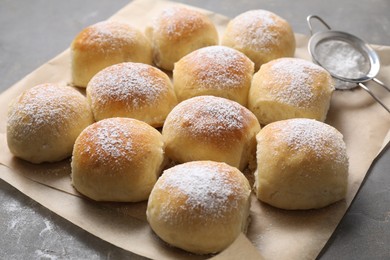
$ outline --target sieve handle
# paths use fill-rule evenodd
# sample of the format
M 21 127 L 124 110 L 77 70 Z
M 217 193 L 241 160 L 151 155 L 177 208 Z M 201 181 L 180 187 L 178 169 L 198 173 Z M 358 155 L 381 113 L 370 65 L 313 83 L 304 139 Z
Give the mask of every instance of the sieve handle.
M 390 88 L 387 86 L 381 81 L 376 78 L 373 78 L 372 80 L 383 87 L 384 88 L 388 91 L 390 92 Z
M 312 36 L 314 34 L 313 29 L 311 22 L 312 19 L 316 19 L 322 23 L 328 30 L 331 30 L 331 27 L 320 17 L 316 15 L 309 15 L 307 18 L 307 22 Z
M 387 107 L 378 97 L 374 95 L 370 89 L 362 83 L 358 83 L 359 86 L 363 89 L 369 94 L 389 113 L 390 113 L 390 108 Z M 386 87 L 385 87 L 386 89 L 388 88 Z

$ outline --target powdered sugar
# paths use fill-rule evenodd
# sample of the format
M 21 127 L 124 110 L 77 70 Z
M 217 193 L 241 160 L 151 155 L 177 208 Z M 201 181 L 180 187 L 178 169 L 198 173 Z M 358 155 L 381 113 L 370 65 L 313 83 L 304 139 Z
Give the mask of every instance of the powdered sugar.
M 324 123 L 310 119 L 289 119 L 291 120 L 280 121 L 285 123 L 277 124 L 275 133 L 277 136 L 276 140 L 287 143 L 290 149 L 301 152 L 304 151 L 308 154 L 313 153 L 317 158 L 321 158 L 324 156 L 333 156 L 333 161 L 343 163 L 347 162 L 346 153 L 346 147 L 341 134 L 333 127 Z
M 278 35 L 276 31 L 270 29 L 276 25 L 277 19 L 278 17 L 272 13 L 268 11 L 262 10 L 253 10 L 244 13 L 238 16 L 233 20 L 236 29 L 234 30 L 241 33 L 235 39 L 235 41 L 243 46 L 249 45 L 254 51 L 268 52 L 272 50 L 266 46 L 271 46 L 276 44 Z
M 158 18 L 154 20 L 154 26 L 155 30 L 167 35 L 168 37 L 173 38 L 180 38 L 184 34 L 192 33 L 197 30 L 201 27 L 203 23 L 201 14 L 195 11 L 182 7 L 174 6 L 176 7 L 172 7 L 164 9 Z
M 145 64 L 128 62 L 126 63 L 116 64 L 105 69 L 93 77 L 87 87 L 87 93 L 91 98 L 93 104 L 98 103 L 102 106 L 117 102 L 125 103 L 129 109 L 138 109 L 143 106 L 153 106 L 160 96 L 168 92 L 168 83 L 159 74 L 156 68 Z
M 49 238 L 53 238 L 54 234 L 55 228 L 51 220 L 45 217 L 39 216 L 33 207 L 36 206 L 35 201 L 30 205 L 23 204 L 21 201 L 10 198 L 2 204 L 3 215 L 4 213 L 6 221 L 2 222 L 3 228 L 3 236 L 8 236 L 14 245 L 18 246 L 24 245 L 29 236 L 32 230 L 34 232 L 39 232 L 39 236 L 42 241 L 46 242 L 46 247 L 52 244 Z
M 339 40 L 328 40 L 319 42 L 315 49 L 315 57 L 318 62 L 326 69 L 331 73 L 336 76 L 343 77 L 349 79 L 356 79 L 365 76 L 369 72 L 370 68 L 370 63 L 367 57 L 364 55 L 350 43 L 345 41 Z M 337 89 L 350 89 L 355 87 L 358 85 L 356 83 L 348 82 L 340 80 L 336 78 L 334 80 Z
M 189 69 L 194 71 L 196 75 L 195 79 L 200 87 L 219 89 L 229 89 L 242 87 L 243 82 L 247 81 L 247 71 L 250 71 L 251 66 L 253 66 L 250 60 L 243 54 L 233 49 L 222 46 L 209 46 L 195 51 L 183 58 L 183 61 L 191 65 Z
M 328 41 L 324 41 L 317 45 L 315 51 L 316 55 L 316 59 L 320 62 L 322 66 L 335 75 L 347 78 L 359 78 L 367 74 L 369 70 L 369 63 L 367 57 L 366 57 L 349 43 L 344 41 L 336 40 L 330 40 Z
M 174 127 L 178 129 L 182 128 L 192 136 L 200 136 L 208 138 L 216 137 L 221 138 L 221 142 L 230 133 L 240 131 L 248 126 L 247 118 L 250 117 L 249 112 L 243 107 L 237 103 L 223 98 L 211 96 L 198 96 L 184 101 L 174 108 L 168 117 L 170 117 L 169 121 L 174 122 Z
M 197 162 L 193 162 L 176 166 L 165 171 L 155 188 L 164 190 L 173 198 L 183 196 L 185 200 L 180 207 L 184 210 L 190 212 L 197 212 L 192 216 L 195 218 L 204 218 L 209 220 L 222 218 L 233 209 L 238 207 L 243 195 L 249 195 L 249 191 L 245 192 L 237 178 L 233 177 L 226 168 L 212 164 L 208 164 Z M 171 202 L 168 200 L 163 202 L 163 209 L 160 217 L 166 221 L 175 221 L 182 216 L 175 215 L 176 209 L 172 207 Z
M 134 152 L 133 149 L 133 137 L 128 128 L 122 123 L 120 118 L 113 118 L 100 121 L 89 127 L 82 133 L 82 138 L 85 139 L 82 145 L 81 149 L 83 149 L 82 153 L 86 153 L 94 160 L 104 164 L 125 159 Z M 115 167 L 114 163 L 112 166 Z
M 270 84 L 280 86 L 280 88 L 270 88 L 271 94 L 275 97 L 277 101 L 289 104 L 295 106 L 308 106 L 311 104 L 314 97 L 313 88 L 313 78 L 320 73 L 327 73 L 323 68 L 305 60 L 290 58 L 282 58 L 273 63 L 271 68 L 272 78 Z
M 111 158 L 116 157 L 125 156 L 132 152 L 132 143 L 129 133 L 125 131 L 119 126 L 115 124 L 111 121 L 106 121 L 103 125 L 103 127 L 98 128 L 96 135 L 95 144 L 106 153 L 108 153 Z
M 60 127 L 65 127 L 72 123 L 71 118 L 76 118 L 77 110 L 84 102 L 84 98 L 81 94 L 71 87 L 59 86 L 52 84 L 42 84 L 28 90 L 18 97 L 11 106 L 8 115 L 8 126 L 13 126 L 14 136 L 25 139 L 28 136 L 33 136 L 41 131 L 42 128 L 51 128 L 53 135 L 57 134 L 56 129 L 60 130 Z
M 82 242 L 79 241 L 74 237 L 84 233 L 69 222 L 62 220 L 55 214 L 47 210 L 43 209 L 41 205 L 20 193 L 11 192 L 11 189 L 5 186 L 0 200 L 1 220 L 0 231 L 2 235 L 0 242 L 0 259 L 71 259 L 75 258 L 80 259 L 99 259 L 104 257 L 96 255 L 96 250 Z M 112 257 L 114 252 L 110 252 Z
M 132 44 L 135 40 L 139 36 L 136 29 L 126 24 L 112 21 L 104 21 L 95 24 L 89 27 L 81 33 L 85 33 L 85 37 L 89 40 L 87 41 L 84 40 L 84 44 L 88 43 L 94 45 L 101 46 L 97 50 L 106 52 L 113 51 L 120 49 L 129 44 Z

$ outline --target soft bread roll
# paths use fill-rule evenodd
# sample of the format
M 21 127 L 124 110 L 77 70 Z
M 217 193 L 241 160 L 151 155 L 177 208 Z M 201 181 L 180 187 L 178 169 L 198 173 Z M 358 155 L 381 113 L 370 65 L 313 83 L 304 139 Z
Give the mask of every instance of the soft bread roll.
M 295 41 L 295 37 L 291 27 L 288 22 L 274 13 L 264 10 L 253 10 L 240 14 L 229 22 L 224 33 L 221 44 L 227 46 L 237 49 L 247 55 L 255 64 L 255 70 L 257 71 L 260 67 L 263 64 L 274 59 L 282 57 L 290 57 L 294 56 L 296 44 Z
M 168 76 L 158 69 L 150 65 L 138 63 L 127 62 L 110 66 L 104 69 L 94 76 L 88 84 L 87 89 L 87 97 L 92 109 L 95 119 L 100 120 L 112 117 L 129 117 L 141 120 L 155 127 L 161 127 L 167 115 L 177 103 L 177 101 L 172 84 Z
M 164 159 L 163 143 L 161 135 L 158 131 L 149 125 L 139 120 L 127 118 L 108 118 L 93 124 L 85 129 L 77 139 L 74 147 L 71 165 L 72 171 L 72 184 L 79 192 L 92 199 L 98 201 L 136 202 L 146 200 L 162 170 Z
M 52 162 L 59 161 L 68 157 L 71 155 L 74 143 L 77 137 L 83 129 L 94 122 L 92 113 L 85 97 L 74 88 L 55 84 L 48 83 L 38 85 L 25 91 L 14 100 L 9 107 L 7 125 L 7 140 L 10 151 L 16 156 L 32 163 Z
M 258 72 L 254 75 L 249 94 L 248 107 L 257 117 L 260 123 L 264 125 L 276 121 L 285 119 L 302 117 L 315 119 L 321 121 L 325 120 L 330 104 L 331 98 L 334 88 L 332 78 L 326 70 L 319 66 L 311 62 L 295 58 L 280 58 L 263 65 Z
M 128 61 L 152 64 L 152 51 L 150 43 L 144 35 L 137 29 L 127 24 L 114 21 L 103 21 L 90 26 L 81 31 L 75 38 L 71 44 L 72 76 L 74 85 L 80 87 L 86 87 L 90 79 L 98 72 L 108 66 L 119 63 Z
M 238 236 L 242 232 L 246 232 L 249 214 L 251 189 L 248 181 L 239 170 L 224 163 L 208 161 L 197 161 L 178 165 L 165 171 L 154 187 L 150 196 L 147 207 L 147 219 L 152 229 L 161 239 L 170 244 L 193 253 L 201 254 L 216 253 L 228 247 Z
M 258 199 L 273 206 L 284 209 L 304 209 L 321 208 L 344 198 L 346 194 L 348 177 L 348 158 L 342 134 L 330 125 L 311 119 L 290 119 L 272 123 L 264 127 L 257 136 L 257 161 L 258 167 L 255 173 L 255 189 Z
M 173 77 L 175 92 L 180 101 L 193 97 L 203 95 L 210 95 L 222 97 L 235 101 L 244 106 L 247 105 L 248 94 L 254 70 L 254 64 L 250 59 L 240 52 L 228 47 L 220 46 L 212 46 L 199 49 L 192 52 L 181 59 L 176 63 L 173 72 Z
M 174 161 L 182 163 L 185 162 L 199 160 L 211 160 L 225 163 L 243 170 L 250 162 L 255 160 L 255 153 L 256 143 L 255 136 L 261 128 L 256 118 L 248 109 L 233 101 L 223 98 L 211 96 L 199 96 L 184 101 L 178 104 L 169 114 L 163 126 L 162 133 L 166 147 L 166 155 Z
M 164 9 L 161 14 L 157 17 L 155 19 L 152 26 L 147 27 L 146 34 L 151 41 L 153 50 L 153 56 L 154 62 L 157 66 L 166 70 L 173 70 L 174 66 L 174 63 L 187 54 L 197 49 L 208 46 L 218 44 L 218 34 L 215 26 L 211 20 L 206 15 L 195 10 L 180 6 L 175 6 Z

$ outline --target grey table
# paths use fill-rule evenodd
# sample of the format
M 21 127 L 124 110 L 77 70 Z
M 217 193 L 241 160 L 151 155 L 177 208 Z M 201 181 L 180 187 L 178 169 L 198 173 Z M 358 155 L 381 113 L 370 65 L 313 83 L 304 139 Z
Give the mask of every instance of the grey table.
M 0 0 L 0 93 L 33 70 L 68 47 L 75 35 L 83 28 L 98 21 L 106 19 L 126 4 L 127 0 L 86 0 L 82 1 L 74 0 L 63 1 L 57 0 Z M 0 259 L 144 259 L 105 242 L 82 230 L 33 201 L 6 183 L 0 180 Z M 318 14 L 328 21 L 334 28 L 352 33 L 374 44 L 390 45 L 390 0 L 330 0 L 326 1 L 300 0 L 291 1 L 275 0 L 247 0 L 211 1 L 179 0 L 181 2 L 208 9 L 232 17 L 250 9 L 264 9 L 272 11 L 287 19 L 292 25 L 295 32 L 309 34 L 305 19 L 308 14 Z M 321 254 L 320 259 L 390 259 L 390 189 L 385 187 L 390 187 L 390 152 L 387 148 L 380 158 L 374 163 L 360 192 L 329 242 Z

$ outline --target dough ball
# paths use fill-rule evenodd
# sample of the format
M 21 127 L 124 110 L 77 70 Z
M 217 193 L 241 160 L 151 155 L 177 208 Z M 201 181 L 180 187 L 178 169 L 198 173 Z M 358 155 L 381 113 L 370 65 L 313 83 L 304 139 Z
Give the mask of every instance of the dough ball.
M 184 101 L 178 104 L 171 112 L 168 116 L 163 126 L 162 133 L 165 143 L 167 156 L 176 162 L 180 163 L 198 160 L 209 160 L 223 162 L 243 170 L 251 161 L 255 161 L 255 155 L 256 143 L 255 136 L 261 128 L 255 116 L 247 109 L 236 102 L 223 98 L 211 96 L 199 96 Z
M 211 46 L 196 50 L 185 56 L 176 63 L 173 72 L 173 78 L 175 91 L 177 96 L 180 101 L 193 97 L 203 95 L 210 95 L 222 97 L 235 101 L 244 106 L 248 105 L 247 104 L 248 95 L 254 70 L 254 65 L 252 61 L 242 53 L 231 48 L 222 46 Z
M 138 63 L 127 62 L 110 66 L 104 69 L 94 76 L 88 84 L 87 89 L 87 96 L 96 120 L 100 120 L 112 117 L 128 117 L 137 119 L 145 122 L 154 127 L 161 127 L 163 124 L 167 115 L 177 103 L 177 101 L 172 84 L 169 78 L 165 73 L 150 65 Z
M 334 88 L 332 78 L 326 70 L 319 66 L 311 62 L 305 60 L 294 58 L 280 58 L 263 65 L 258 72 L 254 74 L 249 96 L 248 107 L 257 117 L 260 123 L 264 125 L 275 121 L 293 118 L 311 118 L 321 121 L 325 120 L 330 104 L 331 99 Z
M 342 134 L 333 127 L 321 122 L 311 119 L 290 119 L 272 123 L 264 127 L 257 136 L 257 161 L 258 167 L 255 173 L 255 189 L 258 199 L 273 206 L 284 209 L 309 209 L 325 207 L 344 198 L 346 194 L 348 178 L 348 158 Z
M 222 39 L 222 45 L 228 46 L 236 49 L 247 55 L 255 64 L 255 72 L 259 69 L 261 65 L 277 58 L 294 56 L 296 46 L 294 34 L 291 27 L 288 22 L 274 13 L 264 10 L 252 10 L 241 14 L 231 20 L 228 24 Z
M 147 209 L 147 219 L 152 229 L 161 239 L 170 244 L 193 253 L 201 254 L 216 253 L 228 247 L 238 236 L 242 232 L 246 232 L 249 214 L 251 189 L 247 179 L 239 170 L 224 163 L 208 161 L 198 161 L 181 164 L 166 170 L 156 183 L 149 198 Z
M 164 159 L 164 147 L 161 135 L 158 131 L 149 125 L 139 120 L 127 118 L 108 118 L 93 124 L 85 129 L 77 139 L 74 147 L 71 166 L 72 170 L 72 184 L 79 192 L 92 199 L 98 201 L 136 202 L 140 201 L 147 200 L 150 193 L 162 170 Z
M 154 63 L 159 67 L 166 70 L 173 70 L 174 66 L 174 63 L 187 54 L 197 49 L 208 46 L 218 44 L 218 34 L 215 26 L 209 17 L 195 10 L 180 6 L 175 6 L 164 9 L 160 15 L 153 20 L 153 25 L 148 27 L 146 30 L 146 34 L 151 41 L 153 50 L 153 55 Z
M 103 21 L 90 26 L 84 29 L 76 36 L 71 45 L 72 75 L 74 85 L 80 87 L 86 87 L 90 79 L 99 71 L 111 65 L 127 61 L 144 63 L 148 64 L 152 64 L 152 49 L 150 43 L 144 35 L 136 28 L 124 23 L 109 21 Z
M 77 137 L 83 129 L 94 122 L 92 113 L 85 97 L 78 91 L 74 88 L 55 84 L 48 83 L 38 85 L 25 91 L 14 100 L 9 107 L 7 125 L 7 140 L 10 151 L 16 156 L 32 163 L 52 162 L 59 161 L 68 157 L 71 155 L 74 143 Z

